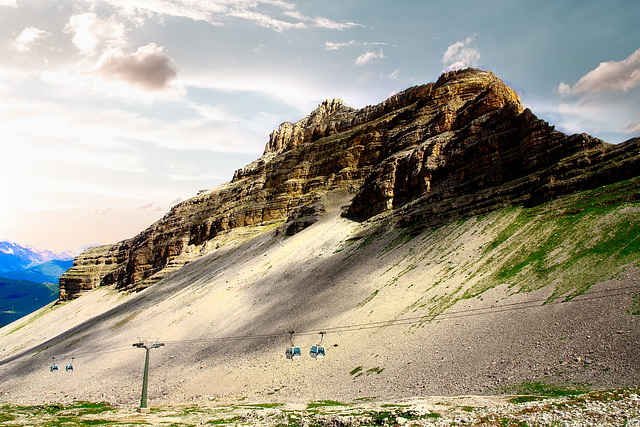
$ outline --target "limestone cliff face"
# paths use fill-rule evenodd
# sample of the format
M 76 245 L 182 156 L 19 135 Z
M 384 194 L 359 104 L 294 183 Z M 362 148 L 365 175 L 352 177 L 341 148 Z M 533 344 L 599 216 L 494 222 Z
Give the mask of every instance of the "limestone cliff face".
M 315 110 L 310 115 L 295 123 L 286 122 L 280 125 L 278 129 L 273 131 L 270 136 L 264 154 L 275 153 L 280 151 L 292 149 L 302 144 L 306 141 L 311 142 L 316 139 L 321 135 L 330 135 L 338 132 L 336 127 L 350 117 L 355 110 L 345 105 L 342 100 L 336 98 L 332 100 L 326 100 Z
M 84 251 L 60 280 L 60 299 L 67 300 L 98 286 L 115 284 L 118 289 L 141 289 L 159 280 L 207 251 L 212 239 L 234 228 L 283 223 L 279 230 L 292 234 L 312 224 L 324 212 L 319 194 L 338 188 L 350 188 L 356 193 L 344 215 L 361 221 L 391 209 L 401 225 L 416 227 L 432 226 L 455 216 L 479 213 L 510 203 L 537 204 L 560 195 L 637 175 L 640 170 L 639 139 L 613 146 L 586 135 L 566 136 L 523 108 L 516 93 L 490 72 L 469 69 L 445 73 L 434 83 L 413 87 L 395 95 L 380 104 L 358 110 L 348 107 L 339 99 L 325 101 L 307 117 L 295 123 L 284 123 L 271 134 L 262 157 L 235 172 L 232 181 L 174 206 L 162 219 L 131 239 Z

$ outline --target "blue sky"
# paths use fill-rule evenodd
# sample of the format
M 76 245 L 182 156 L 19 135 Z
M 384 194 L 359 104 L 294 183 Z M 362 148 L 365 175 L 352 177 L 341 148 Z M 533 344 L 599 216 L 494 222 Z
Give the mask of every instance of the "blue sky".
M 54 250 L 78 250 L 88 245 L 110 243 L 132 236 L 165 214 L 172 205 L 231 179 L 234 170 L 261 156 L 270 132 L 282 122 L 300 120 L 326 98 L 342 97 L 353 108 L 374 104 L 409 86 L 435 81 L 443 70 L 471 66 L 492 71 L 517 91 L 525 105 L 566 133 L 586 132 L 616 144 L 640 133 L 640 1 L 581 1 L 451 0 L 447 2 L 359 0 L 336 1 L 234 0 L 112 0 L 97 2 L 42 0 L 0 0 L 0 164 L 2 170 L 0 238 Z

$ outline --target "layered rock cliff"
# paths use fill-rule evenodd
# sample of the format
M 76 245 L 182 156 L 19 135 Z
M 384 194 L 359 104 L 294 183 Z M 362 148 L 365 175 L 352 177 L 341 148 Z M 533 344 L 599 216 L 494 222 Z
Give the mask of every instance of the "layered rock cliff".
M 212 239 L 234 228 L 282 224 L 278 230 L 293 234 L 314 223 L 324 211 L 319 193 L 347 187 L 356 193 L 345 212 L 345 216 L 363 221 L 384 212 L 391 212 L 399 225 L 419 228 L 437 225 L 456 217 L 481 213 L 509 204 L 538 204 L 561 195 L 638 175 L 640 170 L 640 139 L 614 146 L 586 135 L 566 136 L 523 108 L 516 93 L 490 72 L 470 69 L 445 73 L 434 83 L 413 87 L 397 94 L 380 104 L 355 110 L 337 99 L 326 101 L 307 117 L 295 123 L 284 123 L 271 134 L 263 156 L 235 173 L 232 181 L 174 206 L 163 218 L 133 238 L 115 244 L 89 249 L 81 254 L 60 281 L 60 300 L 67 300 L 98 286 L 115 285 L 119 289 L 142 289 L 208 251 Z

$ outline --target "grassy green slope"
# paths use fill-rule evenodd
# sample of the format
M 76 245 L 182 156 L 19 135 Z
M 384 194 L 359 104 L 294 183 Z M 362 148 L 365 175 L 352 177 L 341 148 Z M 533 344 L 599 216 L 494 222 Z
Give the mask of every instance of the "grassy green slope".
M 361 303 L 361 308 L 374 299 L 388 297 L 392 292 L 404 289 L 407 297 L 404 302 L 412 300 L 403 313 L 427 313 L 431 316 L 438 315 L 462 299 L 482 298 L 483 293 L 499 286 L 504 287 L 508 294 L 533 291 L 548 287 L 548 302 L 570 299 L 585 292 L 595 283 L 623 274 L 626 267 L 640 264 L 640 177 L 592 190 L 580 192 L 534 207 L 508 207 L 480 217 L 471 217 L 413 236 L 405 229 L 393 236 L 375 233 L 361 239 L 351 250 L 367 250 L 378 238 L 387 239 L 386 247 L 378 256 L 382 265 L 392 259 L 398 260 L 383 273 L 384 284 Z
M 519 208 L 512 221 L 485 249 L 485 263 L 498 263 L 499 267 L 489 278 L 468 291 L 464 296 L 474 296 L 499 283 L 507 283 L 516 290 L 529 291 L 552 285 L 556 288 L 549 300 L 562 296 L 569 299 L 584 292 L 596 282 L 612 277 L 629 264 L 637 264 L 640 259 L 640 204 L 637 200 L 640 188 L 640 179 L 635 179 L 579 193 L 529 209 Z

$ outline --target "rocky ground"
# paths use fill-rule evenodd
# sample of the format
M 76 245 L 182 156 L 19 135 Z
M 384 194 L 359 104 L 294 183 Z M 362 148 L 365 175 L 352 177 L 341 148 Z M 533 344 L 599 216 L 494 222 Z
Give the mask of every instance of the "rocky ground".
M 66 406 L 15 407 L 5 406 L 0 408 L 0 420 L 4 426 L 51 425 L 124 425 L 193 426 L 208 425 L 284 427 L 303 426 L 307 427 L 322 426 L 430 426 L 437 427 L 460 426 L 594 426 L 640 426 L 640 399 L 635 390 L 628 389 L 549 397 L 527 395 L 515 396 L 437 396 L 389 401 L 359 401 L 348 403 L 325 401 L 302 403 L 258 403 L 240 402 L 230 405 L 211 402 L 197 406 L 152 407 L 149 413 L 139 413 L 131 407 L 100 405 L 93 405 L 81 402 Z

